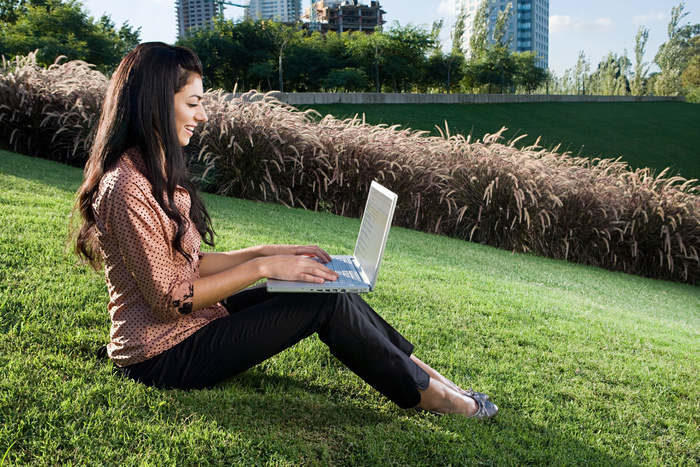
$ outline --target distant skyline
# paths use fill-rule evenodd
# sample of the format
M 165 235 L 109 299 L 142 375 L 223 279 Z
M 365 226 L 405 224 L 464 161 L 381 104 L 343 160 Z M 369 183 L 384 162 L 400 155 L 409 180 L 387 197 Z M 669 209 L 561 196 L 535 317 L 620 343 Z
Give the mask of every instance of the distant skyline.
M 584 52 L 593 69 L 610 50 L 619 56 L 626 52 L 633 60 L 636 33 L 640 24 L 649 29 L 649 38 L 646 48 L 645 61 L 651 64 L 660 45 L 667 40 L 667 27 L 672 8 L 678 5 L 681 1 L 657 0 L 588 0 L 584 2 L 550 0 L 550 46 L 549 67 L 559 76 L 575 65 L 580 51 Z M 175 0 L 83 0 L 84 5 L 91 15 L 98 18 L 104 13 L 108 14 L 118 26 L 127 21 L 134 27 L 141 27 L 141 40 L 173 43 L 176 39 Z M 408 24 L 423 25 L 429 30 L 433 22 L 443 18 L 444 24 L 441 38 L 446 48 L 451 45 L 450 31 L 456 17 L 454 0 L 379 0 L 386 13 L 385 18 L 389 28 L 396 20 L 403 26 Z M 685 12 L 690 12 L 681 23 L 700 24 L 700 5 L 696 2 L 685 1 Z M 243 16 L 243 10 L 237 7 L 227 6 L 225 10 L 226 19 L 236 19 Z M 369 0 L 360 0 L 360 3 L 369 4 Z M 311 2 L 303 0 L 303 6 Z

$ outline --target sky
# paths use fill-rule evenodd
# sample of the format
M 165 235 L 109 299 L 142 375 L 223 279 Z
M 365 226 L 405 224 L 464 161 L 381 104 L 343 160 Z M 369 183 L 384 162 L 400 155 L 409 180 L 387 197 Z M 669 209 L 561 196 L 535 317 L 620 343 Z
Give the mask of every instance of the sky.
M 681 0 L 550 0 L 550 47 L 549 68 L 559 76 L 575 66 L 580 52 L 584 53 L 594 69 L 609 51 L 621 56 L 625 51 L 633 62 L 635 39 L 639 26 L 643 26 L 649 30 L 649 38 L 646 47 L 645 61 L 651 63 L 660 45 L 667 40 L 667 27 L 673 7 L 679 4 Z M 97 18 L 106 13 L 119 26 L 127 20 L 132 27 L 141 27 L 141 40 L 173 43 L 176 39 L 175 0 L 82 0 L 85 6 L 92 16 Z M 456 18 L 454 0 L 380 0 L 389 27 L 396 21 L 403 26 L 410 24 L 430 29 L 434 21 L 444 19 L 444 25 L 441 37 L 446 48 L 451 45 L 450 30 Z M 700 5 L 695 1 L 685 1 L 684 12 L 689 13 L 680 24 L 700 24 Z M 242 8 L 227 6 L 224 15 L 231 20 L 242 16 Z M 360 3 L 369 4 L 369 0 L 361 0 Z M 311 1 L 303 0 L 303 5 Z

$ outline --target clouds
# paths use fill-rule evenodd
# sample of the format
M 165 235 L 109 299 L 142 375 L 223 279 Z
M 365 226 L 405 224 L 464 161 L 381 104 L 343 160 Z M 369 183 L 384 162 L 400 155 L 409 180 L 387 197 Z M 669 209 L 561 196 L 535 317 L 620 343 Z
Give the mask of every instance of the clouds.
M 556 15 L 552 15 L 550 18 L 550 33 L 554 34 L 573 31 L 580 32 L 587 32 L 606 31 L 612 29 L 614 26 L 614 22 L 608 18 L 599 18 L 594 20 L 590 20 L 578 18 L 574 18 L 570 16 Z
M 554 34 L 570 32 L 580 32 L 584 33 L 609 31 L 616 27 L 614 21 L 607 17 L 603 17 L 596 19 L 586 19 L 563 15 L 552 15 L 550 18 L 550 34 Z M 648 13 L 640 13 L 632 18 L 631 23 L 637 25 L 642 25 L 648 22 L 655 22 L 667 19 L 667 14 L 652 11 Z
M 438 14 L 448 16 L 455 16 L 455 0 L 441 0 L 437 10 Z
M 639 25 L 652 21 L 659 20 L 664 20 L 667 16 L 663 13 L 649 13 L 647 14 L 642 14 L 636 15 L 633 19 L 633 23 Z

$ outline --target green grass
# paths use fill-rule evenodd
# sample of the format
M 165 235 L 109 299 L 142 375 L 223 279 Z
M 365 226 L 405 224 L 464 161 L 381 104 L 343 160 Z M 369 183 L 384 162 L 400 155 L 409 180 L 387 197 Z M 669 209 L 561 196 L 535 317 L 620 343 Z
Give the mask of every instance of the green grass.
M 117 377 L 107 362 L 94 359 L 93 353 L 108 337 L 107 295 L 102 275 L 77 265 L 65 246 L 67 220 L 81 171 L 58 164 L 0 151 L 0 457 L 2 465 L 477 465 L 697 465 L 700 461 L 700 390 L 696 381 L 700 363 L 700 289 L 493 249 L 452 239 L 395 228 L 391 232 L 378 290 L 366 298 L 382 315 L 417 345 L 416 354 L 457 382 L 489 393 L 502 410 L 495 420 L 482 422 L 452 416 L 436 417 L 398 409 L 339 364 L 315 336 L 213 389 L 197 391 L 154 390 Z M 266 242 L 315 242 L 335 253 L 351 252 L 359 220 L 206 195 L 219 235 L 217 249 L 231 249 Z
M 428 131 L 437 136 L 436 124 L 444 130 L 446 121 L 452 134 L 472 135 L 475 139 L 482 139 L 485 134 L 493 134 L 506 127 L 505 140 L 509 141 L 521 135 L 528 135 L 518 146 L 532 146 L 541 135 L 541 147 L 552 148 L 561 144 L 560 152 L 570 151 L 575 155 L 616 159 L 620 157 L 634 168 L 650 167 L 659 172 L 668 167 L 688 179 L 700 179 L 700 155 L 697 143 L 700 139 L 700 105 L 675 102 L 656 102 L 652 103 L 558 103 L 463 105 L 429 104 L 415 105 L 351 105 L 347 104 L 310 106 L 324 115 L 331 114 L 342 119 L 365 113 L 367 123 L 375 124 L 398 124 L 405 128 Z

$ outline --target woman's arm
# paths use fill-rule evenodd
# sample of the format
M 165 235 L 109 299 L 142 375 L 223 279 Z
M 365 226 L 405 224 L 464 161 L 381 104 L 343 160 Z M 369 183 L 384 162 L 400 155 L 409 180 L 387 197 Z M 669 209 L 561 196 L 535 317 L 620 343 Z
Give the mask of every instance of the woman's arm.
M 316 245 L 262 245 L 243 249 L 226 252 L 208 253 L 201 253 L 202 257 L 199 266 L 199 272 L 201 277 L 206 277 L 227 270 L 256 258 L 263 257 L 281 255 L 303 255 L 319 258 L 324 264 L 331 260 L 330 255 Z
M 254 247 L 251 251 L 241 250 L 234 252 L 215 254 L 205 254 L 200 265 L 200 277 L 193 282 L 193 310 L 203 308 L 218 302 L 264 278 L 322 283 L 326 280 L 333 281 L 338 278 L 338 274 L 331 270 L 315 259 L 305 256 L 312 254 L 318 257 L 323 261 L 330 260 L 326 252 L 315 246 L 302 246 L 291 245 L 287 246 Z M 290 253 L 267 256 L 256 256 L 243 262 L 234 264 L 250 255 L 260 254 L 260 252 L 277 252 L 292 251 L 301 252 L 294 254 Z M 201 276 L 202 265 L 209 274 Z M 230 268 L 221 269 L 226 264 L 233 264 Z

